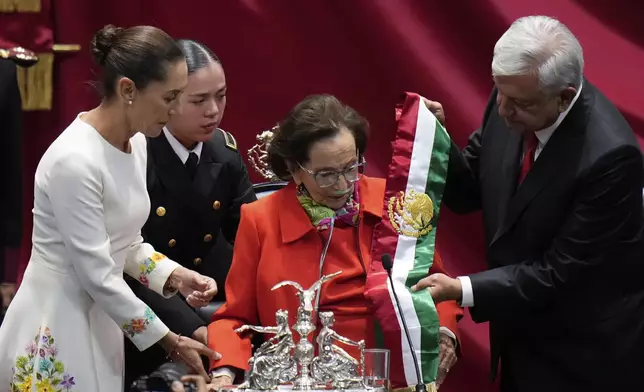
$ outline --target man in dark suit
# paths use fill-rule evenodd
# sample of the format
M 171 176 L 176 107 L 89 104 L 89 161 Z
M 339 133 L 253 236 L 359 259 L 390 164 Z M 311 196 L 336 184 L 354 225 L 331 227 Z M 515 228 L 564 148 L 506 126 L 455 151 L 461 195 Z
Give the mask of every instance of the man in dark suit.
M 641 389 L 639 376 L 644 368 L 644 261 L 642 205 L 642 181 L 644 174 L 641 152 L 632 130 L 616 108 L 584 77 L 582 48 L 572 33 L 557 20 L 541 16 L 522 18 L 516 21 L 496 44 L 492 66 L 495 85 L 480 128 L 470 138 L 468 145 L 461 152 L 453 145 L 444 197 L 447 206 L 459 214 L 482 209 L 486 237 L 489 270 L 456 279 L 436 274 L 423 279 L 415 289 L 428 287 L 435 301 L 458 300 L 469 309 L 474 322 L 490 322 L 492 374 L 496 376 L 497 366 L 501 362 L 501 391 L 506 392 L 620 391 Z M 426 101 L 426 105 L 444 122 L 444 115 L 440 103 Z
M 2 308 L 0 308 L 0 320 L 15 289 L 14 285 L 16 276 L 5 276 L 6 262 L 13 262 L 17 260 L 5 260 L 5 248 L 20 248 L 22 228 L 22 200 L 21 145 L 22 119 L 21 98 L 17 80 L 17 66 L 12 60 L 0 58 L 0 117 L 2 121 L 0 128 L 0 137 L 2 138 L 0 156 L 0 167 L 3 171 L 3 180 L 0 192 L 0 280 L 2 296 Z
M 151 201 L 151 211 L 142 233 L 145 241 L 153 245 L 155 249 L 184 266 L 216 280 L 220 290 L 214 301 L 225 301 L 223 287 L 232 259 L 232 246 L 239 223 L 241 205 L 256 200 L 252 185 L 233 135 L 218 128 L 209 141 L 197 144 L 190 152 L 166 129 L 158 138 L 148 139 L 148 191 Z M 203 341 L 206 337 L 206 323 L 179 295 L 166 300 L 131 278 L 127 280 L 131 288 L 174 332 Z M 156 345 L 141 353 L 133 345 L 126 343 L 126 390 L 133 380 L 141 375 L 148 374 L 162 364 L 166 353 Z

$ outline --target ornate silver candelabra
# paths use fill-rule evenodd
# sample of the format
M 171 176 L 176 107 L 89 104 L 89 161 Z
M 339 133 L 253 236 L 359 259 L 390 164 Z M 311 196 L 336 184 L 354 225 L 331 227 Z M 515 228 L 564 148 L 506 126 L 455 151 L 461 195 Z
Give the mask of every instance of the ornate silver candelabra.
M 250 330 L 260 333 L 270 333 L 275 335 L 259 347 L 249 361 L 250 369 L 244 382 L 237 389 L 266 390 L 278 389 L 282 385 L 292 385 L 292 390 L 322 390 L 326 389 L 345 390 L 368 390 L 362 379 L 365 344 L 363 340 L 355 341 L 342 336 L 333 330 L 334 316 L 332 312 L 322 312 L 319 316 L 322 327 L 316 341 L 318 348 L 318 356 L 314 356 L 314 346 L 308 339 L 309 335 L 316 330 L 314 318 L 319 302 L 319 290 L 323 284 L 343 272 L 339 271 L 335 273 L 323 276 L 308 289 L 303 289 L 297 282 L 289 281 L 280 282 L 271 289 L 275 290 L 289 285 L 296 289 L 300 304 L 298 308 L 296 321 L 291 329 L 299 334 L 298 344 L 294 344 L 292 331 L 288 328 L 288 313 L 284 309 L 276 312 L 277 325 L 273 327 L 252 326 L 244 325 L 235 332 L 241 333 Z M 346 351 L 336 344 L 337 343 L 359 347 L 361 355 L 359 360 L 351 357 Z

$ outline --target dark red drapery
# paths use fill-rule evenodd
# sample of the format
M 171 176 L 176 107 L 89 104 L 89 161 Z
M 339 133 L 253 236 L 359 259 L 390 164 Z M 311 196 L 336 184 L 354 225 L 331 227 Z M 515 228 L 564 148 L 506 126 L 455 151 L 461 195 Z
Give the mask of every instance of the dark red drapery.
M 26 113 L 25 132 L 25 239 L 21 257 L 22 271 L 29 257 L 33 176 L 39 158 L 49 144 L 78 112 L 92 107 L 97 101 L 96 92 L 87 82 L 95 79 L 87 46 L 93 32 L 108 23 L 120 25 L 154 24 L 176 37 L 197 39 L 211 47 L 223 61 L 229 84 L 228 107 L 223 126 L 236 136 L 243 150 L 252 146 L 256 133 L 273 125 L 292 105 L 309 93 L 331 93 L 353 106 L 371 121 L 372 135 L 367 156 L 370 174 L 382 174 L 390 158 L 389 143 L 394 131 L 394 103 L 401 91 L 410 90 L 441 101 L 446 107 L 448 129 L 455 140 L 462 146 L 468 134 L 477 127 L 491 87 L 490 64 L 493 45 L 514 18 L 531 14 L 545 14 L 558 17 L 578 35 L 585 50 L 587 75 L 621 110 L 639 135 L 644 137 L 644 108 L 639 97 L 644 85 L 644 30 L 639 19 L 644 12 L 644 4 L 631 0 L 478 0 L 449 2 L 437 0 L 270 0 L 194 0 L 181 3 L 155 0 L 92 2 L 81 0 L 53 1 L 55 42 L 83 44 L 82 53 L 56 55 L 53 112 Z M 479 215 L 458 218 L 444 209 L 439 234 L 439 248 L 450 271 L 454 275 L 474 272 L 485 268 Z M 487 326 L 473 324 L 467 316 L 462 322 L 463 354 L 441 391 L 492 391 L 487 375 L 488 363 Z

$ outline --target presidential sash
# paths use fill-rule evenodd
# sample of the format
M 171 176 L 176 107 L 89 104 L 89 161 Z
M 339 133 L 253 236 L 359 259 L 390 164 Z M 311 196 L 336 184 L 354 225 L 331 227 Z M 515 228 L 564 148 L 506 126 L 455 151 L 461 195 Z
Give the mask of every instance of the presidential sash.
M 435 382 L 438 366 L 439 338 L 439 321 L 436 308 L 428 290 L 412 293 L 409 288 L 426 276 L 433 263 L 435 247 L 436 229 L 447 172 L 451 140 L 444 128 L 427 108 L 418 94 L 405 93 L 396 108 L 397 130 L 393 145 L 393 155 L 388 171 L 382 218 L 382 222 L 375 228 L 371 253 L 373 262 L 367 276 L 366 295 L 372 303 L 382 344 L 391 351 L 390 378 L 393 387 L 404 387 L 418 384 L 412 354 L 417 357 L 421 370 L 422 384 Z M 401 318 L 394 301 L 390 283 L 380 261 L 384 253 L 391 254 L 393 261 L 392 276 L 416 353 L 412 353 L 404 333 Z

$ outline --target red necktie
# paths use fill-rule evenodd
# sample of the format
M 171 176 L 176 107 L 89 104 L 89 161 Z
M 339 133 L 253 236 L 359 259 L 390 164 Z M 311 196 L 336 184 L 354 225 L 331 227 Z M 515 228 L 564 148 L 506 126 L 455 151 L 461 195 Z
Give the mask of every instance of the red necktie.
M 531 168 L 534 162 L 535 152 L 538 144 L 538 140 L 534 132 L 529 132 L 524 135 L 524 141 L 525 147 L 523 159 L 518 184 L 521 184 L 527 175 Z

